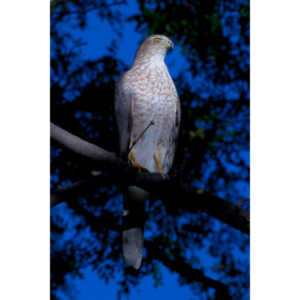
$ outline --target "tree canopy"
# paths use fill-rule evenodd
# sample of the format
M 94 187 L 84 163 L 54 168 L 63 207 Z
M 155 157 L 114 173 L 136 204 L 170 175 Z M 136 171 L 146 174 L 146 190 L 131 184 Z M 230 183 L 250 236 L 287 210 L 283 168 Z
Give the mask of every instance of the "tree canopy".
M 206 200 L 222 208 L 225 218 L 229 213 L 219 200 L 247 212 L 249 207 L 249 0 L 175 1 L 138 0 L 134 3 L 138 9 L 125 13 L 125 8 L 133 1 L 75 0 L 52 0 L 51 8 L 51 122 L 88 142 L 116 154 L 118 147 L 118 139 L 113 110 L 114 86 L 119 76 L 130 67 L 131 61 L 123 61 L 118 54 L 126 46 L 118 42 L 126 33 L 126 24 L 134 24 L 139 42 L 152 33 L 164 34 L 171 38 L 180 50 L 180 57 L 184 62 L 185 68 L 177 71 L 174 80 L 181 100 L 182 112 L 182 122 L 179 145 L 172 173 L 184 187 L 187 183 L 196 193 L 208 195 Z M 51 210 L 51 290 L 53 299 L 59 298 L 57 293 L 72 276 L 80 276 L 81 270 L 88 266 L 92 267 L 103 281 L 108 281 L 121 273 L 119 295 L 128 294 L 147 274 L 152 274 L 158 285 L 162 280 L 161 265 L 179 275 L 181 285 L 188 285 L 200 299 L 249 299 L 249 235 L 239 228 L 214 212 L 217 208 L 205 211 L 198 205 L 185 205 L 186 199 L 179 199 L 179 195 L 193 195 L 170 193 L 166 196 L 158 197 L 148 205 L 145 229 L 145 252 L 143 266 L 139 272 L 126 268 L 121 255 L 120 231 L 122 219 L 122 200 L 119 185 L 125 173 L 114 177 L 110 166 L 70 150 L 56 140 L 51 141 L 51 191 L 56 194 L 71 185 L 75 186 L 73 194 L 64 193 L 64 204 L 55 205 Z M 84 55 L 84 40 L 77 32 L 85 30 L 90 16 L 97 17 L 102 22 L 107 22 L 112 29 L 113 34 L 104 55 L 95 58 Z M 101 33 L 96 38 L 101 46 Z M 228 219 L 235 217 L 235 209 Z

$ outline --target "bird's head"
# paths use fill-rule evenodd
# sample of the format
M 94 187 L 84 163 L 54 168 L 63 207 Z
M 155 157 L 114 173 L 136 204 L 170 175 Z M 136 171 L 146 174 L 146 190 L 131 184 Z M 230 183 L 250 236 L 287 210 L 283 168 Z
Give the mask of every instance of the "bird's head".
M 168 50 L 169 50 L 173 49 L 174 45 L 172 41 L 167 37 L 163 35 L 151 35 L 144 40 L 137 52 L 137 56 L 148 56 L 146 57 L 152 56 L 164 58 Z

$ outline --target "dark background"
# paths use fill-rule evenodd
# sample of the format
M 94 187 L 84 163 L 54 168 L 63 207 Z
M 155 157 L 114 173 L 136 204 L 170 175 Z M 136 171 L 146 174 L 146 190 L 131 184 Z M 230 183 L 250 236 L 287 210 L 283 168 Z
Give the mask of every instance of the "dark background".
M 165 34 L 172 39 L 176 47 L 166 60 L 180 96 L 182 108 L 182 137 L 178 151 L 180 155 L 181 175 L 187 182 L 237 205 L 244 209 L 249 209 L 249 1 L 58 1 L 52 0 L 51 5 L 51 121 L 69 131 L 110 151 L 118 151 L 117 136 L 113 110 L 114 84 L 118 77 L 130 66 L 139 43 L 148 35 L 154 33 Z M 151 284 L 145 284 L 152 276 L 154 285 L 160 286 L 157 297 L 165 298 L 164 285 L 170 298 L 184 299 L 179 291 L 184 291 L 189 299 L 249 299 L 249 240 L 248 236 L 199 211 L 192 213 L 184 211 L 168 212 L 160 201 L 148 209 L 145 237 L 150 244 L 160 248 L 165 255 L 153 258 L 150 247 L 146 249 L 143 265 L 139 273 L 135 273 L 125 267 L 121 255 L 119 232 L 112 229 L 121 222 L 122 199 L 117 186 L 101 186 L 96 190 L 79 196 L 78 201 L 61 204 L 51 209 L 51 289 L 53 299 L 112 299 L 110 292 L 114 289 L 113 296 L 129 294 L 132 300 L 139 287 L 138 298 L 146 299 L 151 289 Z M 91 162 L 52 142 L 51 147 L 51 188 L 55 191 L 60 187 L 77 181 L 89 175 L 94 166 Z M 229 295 L 223 290 L 217 290 L 185 270 L 187 266 L 203 271 L 206 277 L 222 283 L 229 289 Z M 82 296 L 80 291 L 85 289 L 92 291 Z M 110 289 L 104 289 L 107 283 Z

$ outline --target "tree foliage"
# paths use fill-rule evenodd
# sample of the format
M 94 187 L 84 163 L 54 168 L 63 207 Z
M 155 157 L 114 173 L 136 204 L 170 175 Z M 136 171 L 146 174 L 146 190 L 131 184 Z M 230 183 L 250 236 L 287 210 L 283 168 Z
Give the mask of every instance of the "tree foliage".
M 51 5 L 51 120 L 56 124 L 85 139 L 110 151 L 117 152 L 117 134 L 113 111 L 114 84 L 118 77 L 129 67 L 131 62 L 123 62 L 117 54 L 122 45 L 116 42 L 125 33 L 121 30 L 127 24 L 134 24 L 141 39 L 152 32 L 168 35 L 180 48 L 186 63 L 185 69 L 181 70 L 174 79 L 182 103 L 182 127 L 176 165 L 181 178 L 201 189 L 223 198 L 245 209 L 249 209 L 248 195 L 249 173 L 249 2 L 245 0 L 175 1 L 137 0 L 138 12 L 133 12 L 129 17 L 121 11 L 128 5 L 127 1 L 81 0 L 52 0 Z M 80 276 L 82 269 L 90 265 L 102 279 L 106 281 L 121 275 L 119 295 L 129 293 L 147 274 L 152 274 L 158 284 L 162 283 L 161 265 L 178 274 L 182 285 L 189 285 L 200 299 L 249 299 L 249 243 L 248 236 L 200 211 L 170 210 L 159 200 L 148 208 L 146 225 L 145 258 L 141 270 L 137 273 L 125 267 L 121 256 L 120 235 L 122 200 L 119 187 L 115 185 L 99 185 L 96 190 L 82 192 L 76 201 L 70 201 L 53 208 L 51 212 L 51 288 L 53 300 L 57 297 L 57 291 L 68 284 L 71 277 Z M 51 147 L 51 187 L 54 192 L 60 187 L 88 177 L 96 169 L 92 162 L 52 142 Z M 84 41 L 75 33 L 85 28 L 91 13 L 110 25 L 115 33 L 105 54 L 95 59 L 86 58 L 82 52 Z

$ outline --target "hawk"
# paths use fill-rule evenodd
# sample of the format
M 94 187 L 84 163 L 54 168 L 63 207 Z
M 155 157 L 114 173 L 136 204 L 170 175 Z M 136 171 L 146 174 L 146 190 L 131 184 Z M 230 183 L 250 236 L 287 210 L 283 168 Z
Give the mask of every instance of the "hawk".
M 168 37 L 161 35 L 153 35 L 146 38 L 138 49 L 131 68 L 121 76 L 116 85 L 115 96 L 115 113 L 119 134 L 120 155 L 140 170 L 164 174 L 168 173 L 173 163 L 180 124 L 180 103 L 176 88 L 164 61 L 167 51 L 173 48 L 173 43 Z M 129 187 L 124 194 L 123 228 L 122 239 L 123 256 L 127 264 L 137 269 L 141 267 L 143 246 L 143 229 L 145 217 L 145 205 L 148 195 L 146 191 L 135 186 Z

